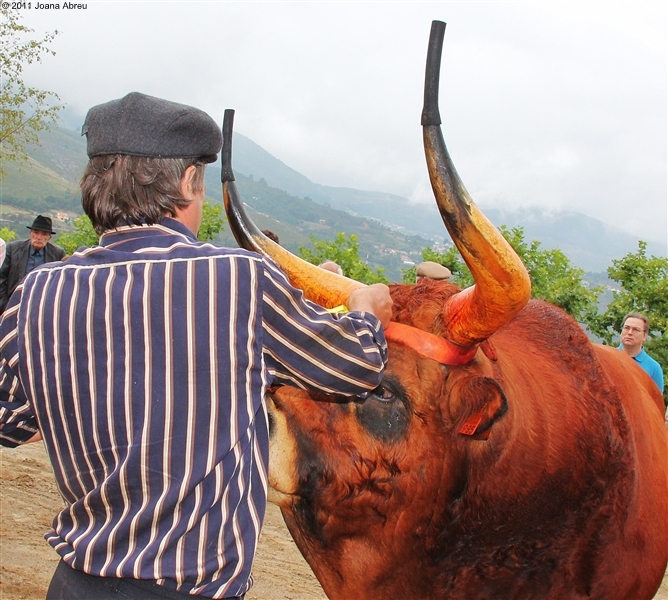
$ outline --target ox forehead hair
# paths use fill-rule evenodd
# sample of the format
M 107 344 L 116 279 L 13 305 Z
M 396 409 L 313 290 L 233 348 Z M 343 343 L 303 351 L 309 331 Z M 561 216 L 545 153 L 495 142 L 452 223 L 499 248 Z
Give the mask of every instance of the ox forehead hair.
M 413 326 L 436 335 L 443 335 L 445 327 L 442 310 L 444 305 L 449 298 L 462 290 L 457 285 L 448 281 L 439 281 L 427 279 L 423 279 L 416 285 L 394 284 L 390 286 L 393 303 L 393 320 Z

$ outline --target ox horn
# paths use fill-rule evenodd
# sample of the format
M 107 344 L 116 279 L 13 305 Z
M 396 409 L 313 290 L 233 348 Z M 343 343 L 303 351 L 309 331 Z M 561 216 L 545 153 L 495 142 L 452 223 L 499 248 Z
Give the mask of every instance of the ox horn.
M 230 227 L 240 247 L 272 258 L 285 273 L 293 286 L 302 290 L 308 299 L 326 308 L 335 308 L 346 304 L 351 293 L 366 285 L 349 278 L 327 271 L 298 258 L 264 235 L 247 215 L 237 190 L 231 162 L 231 146 L 234 110 L 225 110 L 223 126 L 222 171 L 221 178 L 223 185 L 223 198 Z M 467 364 L 475 354 L 476 348 L 463 348 L 446 340 L 409 326 L 392 322 L 385 330 L 386 339 L 410 346 L 417 352 L 427 357 L 449 365 Z
M 263 234 L 247 215 L 237 189 L 231 163 L 232 137 L 234 110 L 226 110 L 224 114 L 223 129 L 222 167 L 221 179 L 223 186 L 223 198 L 230 227 L 240 247 L 272 258 L 287 276 L 293 286 L 302 290 L 308 299 L 326 308 L 334 308 L 346 304 L 351 292 L 366 285 L 354 280 L 320 268 L 294 255 Z
M 426 69 L 424 101 L 422 119 L 424 146 L 430 178 L 438 207 L 447 230 L 473 275 L 475 284 L 450 298 L 444 307 L 445 337 L 456 344 L 467 347 L 480 343 L 509 321 L 524 307 L 531 295 L 531 282 L 523 263 L 495 226 L 488 220 L 472 200 L 460 179 L 449 155 L 441 131 L 441 120 L 438 107 L 439 75 L 445 23 L 433 20 L 430 38 Z

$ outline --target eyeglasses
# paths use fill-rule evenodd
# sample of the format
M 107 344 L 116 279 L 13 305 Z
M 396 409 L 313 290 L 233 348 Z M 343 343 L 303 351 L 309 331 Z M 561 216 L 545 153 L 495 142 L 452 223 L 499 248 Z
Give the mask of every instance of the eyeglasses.
M 637 327 L 633 327 L 626 325 L 622 327 L 622 332 L 626 333 L 631 332 L 635 334 L 642 333 L 644 333 L 644 330 Z

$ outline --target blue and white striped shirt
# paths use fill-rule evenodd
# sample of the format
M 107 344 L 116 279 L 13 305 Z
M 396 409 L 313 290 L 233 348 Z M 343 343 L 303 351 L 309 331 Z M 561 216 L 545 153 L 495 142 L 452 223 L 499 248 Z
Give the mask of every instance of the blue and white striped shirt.
M 155 580 L 169 588 L 213 598 L 242 595 L 252 586 L 251 567 L 267 501 L 268 424 L 264 395 L 267 385 L 284 384 L 357 396 L 379 385 L 388 353 L 381 325 L 374 316 L 358 312 L 336 317 L 304 299 L 274 264 L 252 253 L 198 242 L 183 224 L 168 218 L 161 225 L 122 228 L 102 235 L 100 246 L 81 250 L 64 263 L 49 263 L 30 273 L 12 297 L 0 325 L 0 443 L 11 447 L 26 441 L 40 430 L 66 505 L 45 537 L 70 566 L 94 575 Z

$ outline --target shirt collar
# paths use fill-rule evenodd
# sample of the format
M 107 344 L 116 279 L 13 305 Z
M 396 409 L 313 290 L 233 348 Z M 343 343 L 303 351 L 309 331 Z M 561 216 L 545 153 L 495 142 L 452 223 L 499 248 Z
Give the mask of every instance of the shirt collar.
M 647 354 L 644 350 L 644 347 L 641 346 L 640 352 L 636 355 L 632 357 L 635 361 L 640 363 L 643 362 L 648 355 Z M 616 348 L 623 351 L 623 345 L 621 344 Z
M 645 351 L 643 347 L 642 346 L 640 351 L 637 355 L 633 357 L 636 361 L 640 363 L 645 361 L 645 358 L 648 356 Z
M 132 225 L 122 226 L 115 229 L 106 231 L 100 236 L 99 243 L 100 246 L 108 246 L 119 240 L 119 236 L 127 235 L 128 233 L 149 234 L 180 234 L 192 242 L 198 242 L 197 238 L 187 226 L 173 218 L 165 217 L 160 223 L 153 225 Z

